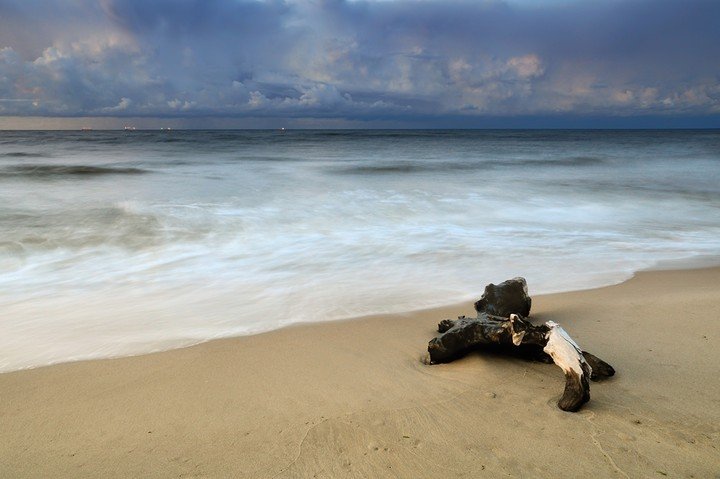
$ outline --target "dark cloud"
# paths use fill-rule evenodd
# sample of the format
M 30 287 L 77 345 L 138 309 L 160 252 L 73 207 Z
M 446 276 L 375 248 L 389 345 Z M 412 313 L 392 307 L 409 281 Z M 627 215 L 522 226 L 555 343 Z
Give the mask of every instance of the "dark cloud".
M 462 119 L 540 116 L 630 117 L 720 115 L 720 2 L 653 0 L 517 4 L 500 2 L 440 1 L 378 1 L 130 0 L 74 1 L 0 0 L 0 115 L 95 116 L 335 118 L 339 120 L 438 118 L 462 123 Z

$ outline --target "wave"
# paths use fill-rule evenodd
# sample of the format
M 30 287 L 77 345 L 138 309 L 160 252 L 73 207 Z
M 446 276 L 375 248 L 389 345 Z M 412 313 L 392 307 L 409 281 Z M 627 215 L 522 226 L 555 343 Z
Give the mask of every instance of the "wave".
M 602 158 L 590 156 L 574 156 L 572 157 L 559 158 L 553 159 L 531 160 L 522 160 L 517 162 L 516 164 L 524 166 L 592 166 L 606 163 L 606 160 Z
M 47 157 L 48 155 L 40 153 L 24 152 L 8 152 L 6 153 L 0 153 L 0 157 L 11 158 L 36 158 Z
M 15 165 L 6 167 L 0 170 L 0 178 L 5 177 L 53 178 L 51 177 L 80 176 L 122 175 L 135 175 L 148 173 L 151 171 L 133 167 L 109 167 L 86 165 L 59 165 L 35 164 L 33 165 Z
M 167 138 L 158 139 L 154 140 L 158 143 L 198 143 L 198 140 L 197 140 L 193 138 L 171 137 L 165 137 Z
M 12 252 L 19 248 L 23 251 L 44 251 L 60 249 L 71 250 L 80 250 L 105 246 L 112 246 L 132 250 L 138 250 L 159 245 L 167 241 L 171 242 L 196 237 L 202 233 L 184 229 L 180 225 L 168 224 L 164 216 L 138 209 L 131 204 L 119 203 L 115 205 L 96 208 L 62 210 L 54 212 L 43 212 L 23 210 L 0 210 L 0 229 L 5 233 L 0 242 L 0 252 Z
M 580 156 L 576 157 L 541 159 L 507 159 L 445 162 L 441 161 L 429 161 L 365 164 L 359 164 L 331 168 L 329 172 L 337 174 L 379 174 L 414 173 L 473 170 L 484 170 L 521 167 L 582 167 L 603 164 L 607 160 L 597 157 Z
M 106 248 L 117 248 L 135 252 L 155 248 L 173 247 L 171 245 L 201 245 L 210 239 L 217 240 L 222 237 L 234 238 L 242 228 L 239 223 L 223 218 L 218 221 L 214 204 L 179 204 L 151 205 L 129 200 L 99 206 L 88 204 L 56 209 L 36 209 L 0 204 L 0 231 L 4 232 L 0 239 L 0 263 L 5 253 L 14 256 L 17 249 L 29 254 L 35 254 L 50 251 L 61 251 L 65 255 L 83 254 L 89 252 L 100 252 Z
M 482 169 L 475 165 L 459 163 L 431 163 L 427 164 L 417 163 L 399 163 L 395 164 L 386 164 L 362 165 L 332 168 L 331 172 L 337 174 L 384 174 L 407 173 L 434 172 L 447 171 L 454 171 L 468 169 Z

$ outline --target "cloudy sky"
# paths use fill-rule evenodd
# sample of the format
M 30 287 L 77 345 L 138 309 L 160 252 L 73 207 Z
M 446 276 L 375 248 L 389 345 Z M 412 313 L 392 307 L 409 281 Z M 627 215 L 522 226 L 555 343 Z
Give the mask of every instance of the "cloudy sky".
M 138 122 L 142 125 L 272 127 L 277 125 L 300 126 L 502 127 L 511 126 L 699 126 L 720 127 L 720 0 L 486 0 L 41 0 L 0 0 L 0 126 L 74 125 L 91 120 L 102 125 Z

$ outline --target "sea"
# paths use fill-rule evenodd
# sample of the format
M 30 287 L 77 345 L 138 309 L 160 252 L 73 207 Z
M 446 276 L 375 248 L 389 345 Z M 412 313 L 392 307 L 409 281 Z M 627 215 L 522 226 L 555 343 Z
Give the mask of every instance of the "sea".
M 0 372 L 69 361 L 132 355 L 190 345 L 215 338 L 259 333 L 293 324 L 414 310 L 479 298 L 486 284 L 523 275 L 532 295 L 598 287 L 627 280 L 634 272 L 664 264 L 715 265 L 720 254 L 720 130 L 550 130 L 396 130 L 164 131 L 0 131 Z

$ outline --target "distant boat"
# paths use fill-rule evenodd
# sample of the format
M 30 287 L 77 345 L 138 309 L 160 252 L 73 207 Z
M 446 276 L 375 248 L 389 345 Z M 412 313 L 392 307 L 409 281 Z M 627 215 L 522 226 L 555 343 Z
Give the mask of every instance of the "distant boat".
M 173 129 L 170 127 L 161 127 L 161 131 L 170 131 Z
M 124 131 L 134 131 L 137 129 L 133 126 L 124 126 Z
M 286 128 L 285 127 L 281 127 L 280 130 L 281 133 L 285 133 L 286 132 Z
M 82 126 L 81 131 L 91 131 L 94 129 L 90 127 L 83 127 Z

